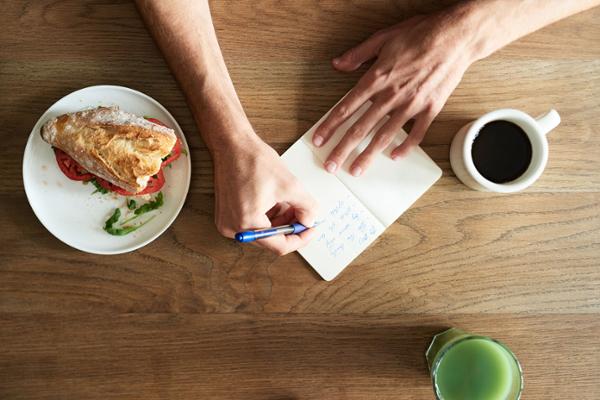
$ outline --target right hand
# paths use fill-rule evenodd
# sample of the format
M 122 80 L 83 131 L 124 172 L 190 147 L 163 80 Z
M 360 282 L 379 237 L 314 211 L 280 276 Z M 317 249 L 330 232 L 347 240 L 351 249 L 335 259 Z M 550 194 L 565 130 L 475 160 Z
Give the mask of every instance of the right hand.
M 306 226 L 313 226 L 317 215 L 317 202 L 303 188 L 295 176 L 289 171 L 276 152 L 252 132 L 233 144 L 213 153 L 215 173 L 215 220 L 217 228 L 222 235 L 233 238 L 236 232 L 289 224 L 297 221 Z M 314 237 L 315 229 L 309 229 L 299 234 L 278 235 L 256 241 L 258 245 L 268 249 L 279 255 L 290 253 L 307 244 Z

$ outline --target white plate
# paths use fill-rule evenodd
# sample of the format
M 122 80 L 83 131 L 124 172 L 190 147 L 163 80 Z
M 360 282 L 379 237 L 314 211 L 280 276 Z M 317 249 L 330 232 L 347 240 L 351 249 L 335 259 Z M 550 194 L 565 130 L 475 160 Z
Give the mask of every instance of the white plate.
M 144 246 L 154 240 L 168 228 L 178 215 L 183 205 L 190 185 L 191 169 L 190 154 L 185 137 L 179 125 L 170 113 L 154 99 L 142 93 L 125 87 L 103 85 L 89 87 L 73 92 L 56 102 L 43 114 L 34 127 L 26 145 L 23 162 L 23 181 L 28 200 L 34 212 L 42 224 L 57 238 L 72 247 L 87 252 L 99 254 L 116 254 L 128 252 Z M 138 115 L 155 117 L 174 129 L 187 153 L 174 162 L 171 168 L 165 168 L 164 206 L 148 215 L 157 215 L 154 219 L 136 231 L 125 236 L 111 236 L 102 229 L 105 221 L 113 213 L 114 209 L 125 205 L 125 197 L 108 194 L 92 193 L 95 189 L 93 185 L 71 180 L 64 176 L 58 167 L 51 146 L 42 140 L 39 129 L 47 120 L 62 114 L 73 112 L 92 107 L 117 105 L 124 110 Z

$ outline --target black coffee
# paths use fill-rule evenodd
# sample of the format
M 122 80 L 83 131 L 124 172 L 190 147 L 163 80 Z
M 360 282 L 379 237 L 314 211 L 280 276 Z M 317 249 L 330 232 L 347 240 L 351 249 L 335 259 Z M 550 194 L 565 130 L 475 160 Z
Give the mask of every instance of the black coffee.
M 520 177 L 529 167 L 532 157 L 532 146 L 527 135 L 521 127 L 509 121 L 498 120 L 486 124 L 479 132 L 474 141 L 472 148 L 472 158 L 475 166 L 481 175 L 490 181 L 497 183 L 504 183 L 512 181 Z

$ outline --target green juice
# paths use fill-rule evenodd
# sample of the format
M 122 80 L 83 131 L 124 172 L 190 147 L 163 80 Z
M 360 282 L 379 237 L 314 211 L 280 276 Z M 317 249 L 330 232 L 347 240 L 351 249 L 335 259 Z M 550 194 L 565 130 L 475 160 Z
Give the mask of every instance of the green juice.
M 435 337 L 427 353 L 428 360 L 433 380 L 437 398 L 443 400 L 514 400 L 520 397 L 522 385 L 521 371 L 518 362 L 512 353 L 501 344 L 487 337 L 471 335 L 457 329 L 451 329 Z
M 471 339 L 457 344 L 448 351 L 441 361 L 437 370 L 436 379 L 438 390 L 446 400 L 477 400 L 481 399 L 492 400 L 505 400 L 510 391 L 512 384 L 512 364 L 504 349 L 493 342 L 481 339 Z

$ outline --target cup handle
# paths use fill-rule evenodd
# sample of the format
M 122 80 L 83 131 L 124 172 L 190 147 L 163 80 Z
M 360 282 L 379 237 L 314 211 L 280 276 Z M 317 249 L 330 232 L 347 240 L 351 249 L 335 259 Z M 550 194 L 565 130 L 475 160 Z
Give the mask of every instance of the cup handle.
M 540 127 L 542 133 L 545 135 L 547 134 L 559 125 L 561 121 L 560 115 L 558 113 L 555 109 L 551 109 L 550 111 L 536 119 L 537 122 Z

